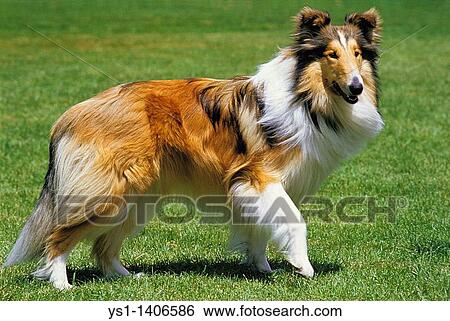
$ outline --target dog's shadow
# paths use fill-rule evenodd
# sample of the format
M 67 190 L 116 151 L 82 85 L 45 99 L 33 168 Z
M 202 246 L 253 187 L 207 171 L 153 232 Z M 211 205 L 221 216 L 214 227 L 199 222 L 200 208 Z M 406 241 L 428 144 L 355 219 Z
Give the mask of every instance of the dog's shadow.
M 190 273 L 207 276 L 218 276 L 224 278 L 234 278 L 250 280 L 256 280 L 270 283 L 275 281 L 274 274 L 281 272 L 290 273 L 294 269 L 286 262 L 271 262 L 272 269 L 277 273 L 268 274 L 257 272 L 246 266 L 233 261 L 197 261 L 183 260 L 185 261 L 167 262 L 163 262 L 152 264 L 131 265 L 126 268 L 133 273 L 144 273 L 145 276 L 160 275 L 180 275 Z M 94 268 L 73 269 L 69 267 L 68 272 L 69 281 L 78 284 L 82 284 L 103 279 L 107 280 L 98 269 Z M 342 269 L 342 265 L 335 263 L 326 263 L 312 262 L 317 277 L 338 272 Z

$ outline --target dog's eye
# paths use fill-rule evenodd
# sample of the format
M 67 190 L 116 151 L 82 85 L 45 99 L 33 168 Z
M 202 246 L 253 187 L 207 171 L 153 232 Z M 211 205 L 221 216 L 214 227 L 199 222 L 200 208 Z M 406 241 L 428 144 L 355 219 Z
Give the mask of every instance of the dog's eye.
M 338 59 L 338 57 L 336 53 L 337 52 L 332 51 L 334 52 L 329 53 L 328 56 L 333 59 Z
M 360 56 L 361 52 L 357 50 L 357 52 L 356 50 L 354 54 L 356 58 Z

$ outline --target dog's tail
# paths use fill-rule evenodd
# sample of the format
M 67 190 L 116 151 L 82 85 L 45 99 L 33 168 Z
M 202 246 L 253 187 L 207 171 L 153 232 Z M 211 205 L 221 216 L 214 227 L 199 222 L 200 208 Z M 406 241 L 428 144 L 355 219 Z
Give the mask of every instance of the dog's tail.
M 19 264 L 34 259 L 43 255 L 45 241 L 55 224 L 54 207 L 55 209 L 55 186 L 56 182 L 55 171 L 55 142 L 52 140 L 49 147 L 49 164 L 43 187 L 40 196 L 32 213 L 21 232 L 14 246 L 3 265 L 3 268 Z

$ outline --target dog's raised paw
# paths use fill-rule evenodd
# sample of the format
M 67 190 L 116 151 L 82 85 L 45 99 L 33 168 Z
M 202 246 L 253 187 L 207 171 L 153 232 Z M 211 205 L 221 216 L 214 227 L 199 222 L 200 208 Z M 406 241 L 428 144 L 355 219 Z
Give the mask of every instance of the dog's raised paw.
M 306 278 L 312 278 L 314 275 L 314 270 L 311 264 L 305 264 L 304 266 L 300 267 L 299 268 L 295 267 L 295 272 Z

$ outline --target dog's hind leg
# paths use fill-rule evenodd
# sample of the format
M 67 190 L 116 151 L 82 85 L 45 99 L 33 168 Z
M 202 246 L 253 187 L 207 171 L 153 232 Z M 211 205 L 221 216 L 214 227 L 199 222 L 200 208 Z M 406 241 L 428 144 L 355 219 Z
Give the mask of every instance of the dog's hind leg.
M 66 262 L 70 253 L 81 240 L 96 237 L 101 240 L 107 245 L 105 255 L 112 253 L 117 246 L 119 249 L 123 239 L 121 232 L 117 235 L 113 231 L 117 229 L 126 232 L 127 222 L 134 222 L 126 214 L 125 200 L 121 197 L 117 196 L 108 196 L 104 197 L 94 196 L 86 199 L 80 206 L 71 207 L 67 207 L 68 211 L 66 214 L 67 222 L 56 226 L 46 240 L 45 257 L 45 262 L 34 274 L 37 278 L 48 280 L 58 289 L 68 289 L 72 287 L 68 282 L 66 271 Z M 126 274 L 127 272 L 120 264 L 118 260 L 111 260 L 110 263 L 114 266 L 116 270 Z M 100 235 L 106 235 L 106 238 Z
M 99 267 L 106 276 L 128 276 L 131 274 L 123 265 L 120 260 L 120 250 L 125 239 L 130 235 L 139 233 L 154 215 L 154 207 L 146 205 L 153 204 L 158 199 L 153 196 L 138 194 L 130 194 L 125 197 L 127 204 L 123 209 L 123 219 L 111 229 L 100 235 L 96 238 L 92 250 L 92 255 L 95 259 Z
M 66 290 L 72 288 L 72 286 L 68 281 L 66 269 L 66 262 L 70 253 L 69 251 L 54 258 L 46 258 L 46 260 L 43 264 L 39 269 L 32 273 L 35 277 L 41 280 L 47 280 L 51 282 L 54 287 L 60 290 Z
M 107 276 L 129 276 L 130 272 L 123 266 L 119 258 L 120 254 L 120 250 L 123 242 L 126 237 L 133 233 L 136 228 L 136 216 L 129 214 L 124 222 L 98 237 L 95 241 L 92 250 L 92 254 L 103 273 Z
M 96 239 L 92 250 L 92 254 L 96 260 L 97 264 L 104 274 L 109 277 L 114 276 L 129 276 L 130 272 L 123 266 L 119 258 L 121 246 L 126 235 L 122 235 L 121 227 L 112 230 L 102 235 Z
M 66 263 L 70 253 L 73 249 L 89 232 L 93 227 L 85 223 L 78 226 L 66 228 L 63 227 L 55 229 L 49 238 L 46 247 L 46 255 L 42 264 L 33 274 L 36 278 L 43 280 L 47 280 L 51 282 L 56 289 L 63 290 L 69 289 L 73 286 L 68 283 L 66 268 Z

